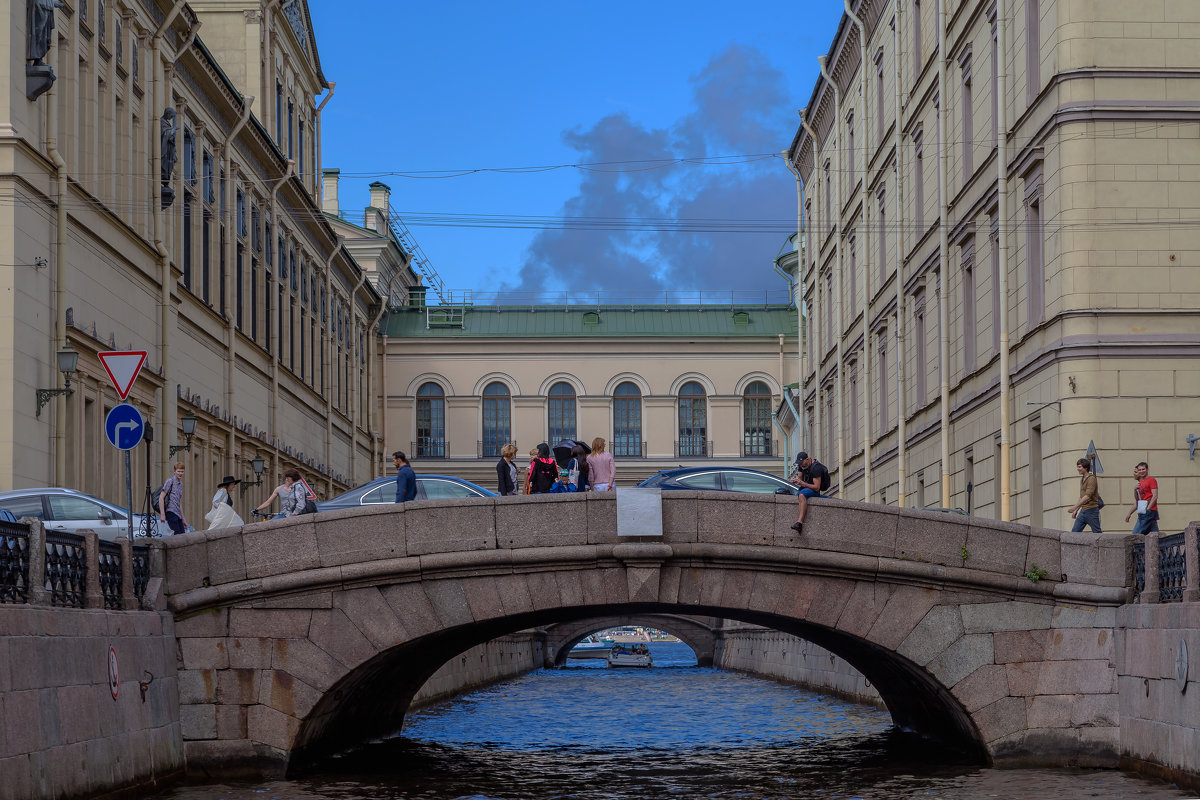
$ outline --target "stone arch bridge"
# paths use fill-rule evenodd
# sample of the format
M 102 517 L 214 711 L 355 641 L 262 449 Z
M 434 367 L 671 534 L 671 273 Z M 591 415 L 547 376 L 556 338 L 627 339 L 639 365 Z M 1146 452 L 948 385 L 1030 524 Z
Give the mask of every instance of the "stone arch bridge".
M 832 500 L 813 503 L 801 537 L 789 528 L 796 512 L 792 498 L 703 492 L 662 493 L 662 537 L 618 537 L 614 497 L 588 494 L 420 502 L 333 512 L 165 539 L 165 590 L 179 644 L 181 717 L 189 770 L 297 774 L 329 754 L 399 730 L 412 696 L 438 667 L 468 648 L 515 631 L 595 619 L 665 614 L 730 619 L 764 626 L 812 641 L 847 660 L 879 690 L 897 727 L 953 744 L 981 763 L 1116 765 L 1120 749 L 1113 637 L 1117 606 L 1125 602 L 1129 556 L 1125 537 L 1065 533 L 967 517 Z
M 627 614 L 595 617 L 552 625 L 546 629 L 545 650 L 545 662 L 547 666 L 560 666 L 564 664 L 572 647 L 589 634 L 603 629 L 630 626 L 655 628 L 670 632 L 691 648 L 695 654 L 699 666 L 713 666 L 718 637 L 717 630 L 720 626 L 719 619 L 691 617 L 673 614 Z

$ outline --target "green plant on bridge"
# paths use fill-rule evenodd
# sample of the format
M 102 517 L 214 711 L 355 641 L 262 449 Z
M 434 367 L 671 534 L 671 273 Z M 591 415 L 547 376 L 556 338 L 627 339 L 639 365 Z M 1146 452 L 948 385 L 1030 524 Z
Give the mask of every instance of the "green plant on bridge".
M 960 549 L 961 560 L 965 563 L 968 558 L 968 551 L 964 544 Z
M 1047 570 L 1043 568 L 1039 568 L 1035 563 L 1031 563 L 1030 569 L 1023 574 L 1031 581 L 1035 583 L 1046 577 L 1047 573 Z

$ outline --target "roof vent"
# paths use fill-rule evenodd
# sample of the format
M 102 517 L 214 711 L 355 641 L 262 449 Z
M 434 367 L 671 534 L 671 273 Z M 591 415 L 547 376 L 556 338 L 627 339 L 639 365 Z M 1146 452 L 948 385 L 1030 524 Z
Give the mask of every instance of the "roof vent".
M 595 311 L 587 311 L 583 316 L 583 324 L 589 326 L 595 326 L 600 324 L 600 314 Z
M 748 326 L 750 319 L 749 313 L 745 311 L 737 311 L 732 314 L 734 324 L 739 327 L 744 327 Z

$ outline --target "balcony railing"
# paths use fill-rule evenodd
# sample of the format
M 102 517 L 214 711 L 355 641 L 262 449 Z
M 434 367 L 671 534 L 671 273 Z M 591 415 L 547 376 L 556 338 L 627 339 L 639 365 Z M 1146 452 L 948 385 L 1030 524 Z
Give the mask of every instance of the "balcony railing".
M 501 455 L 501 449 L 507 444 L 512 444 L 516 446 L 516 442 L 510 442 L 502 440 L 489 441 L 477 440 L 476 455 L 477 459 L 492 458 L 499 458 Z
M 675 442 L 675 454 L 676 458 L 711 458 L 713 454 L 713 441 L 700 437 L 687 437 Z
M 416 441 L 411 443 L 410 452 L 415 458 L 434 459 L 445 459 L 449 450 L 448 440 L 438 437 L 419 437 Z
M 776 440 L 755 437 L 753 438 L 741 441 L 741 453 L 743 457 L 768 457 L 778 452 L 778 444 Z
M 20 523 L 0 522 L 0 602 L 80 608 L 103 608 L 113 610 L 136 610 L 146 593 L 150 577 L 150 547 L 143 544 L 134 545 L 128 539 L 102 540 L 93 532 L 78 534 L 45 530 L 40 520 L 28 518 Z
M 614 457 L 639 458 L 647 458 L 647 445 L 645 441 L 639 441 L 631 439 L 615 439 L 610 446 L 610 451 Z

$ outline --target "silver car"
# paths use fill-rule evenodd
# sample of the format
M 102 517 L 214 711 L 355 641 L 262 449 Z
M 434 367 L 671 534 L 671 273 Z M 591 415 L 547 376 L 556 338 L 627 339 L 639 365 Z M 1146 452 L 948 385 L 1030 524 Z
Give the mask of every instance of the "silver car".
M 128 535 L 128 515 L 124 509 L 88 494 L 71 489 L 52 487 L 45 487 L 0 492 L 0 508 L 10 511 L 18 520 L 24 517 L 36 517 L 42 521 L 46 529 L 74 533 L 86 530 L 96 531 L 100 538 L 109 540 Z M 133 516 L 134 537 L 145 534 L 145 516 L 136 512 Z M 152 529 L 159 535 L 171 535 L 169 527 L 151 515 Z

